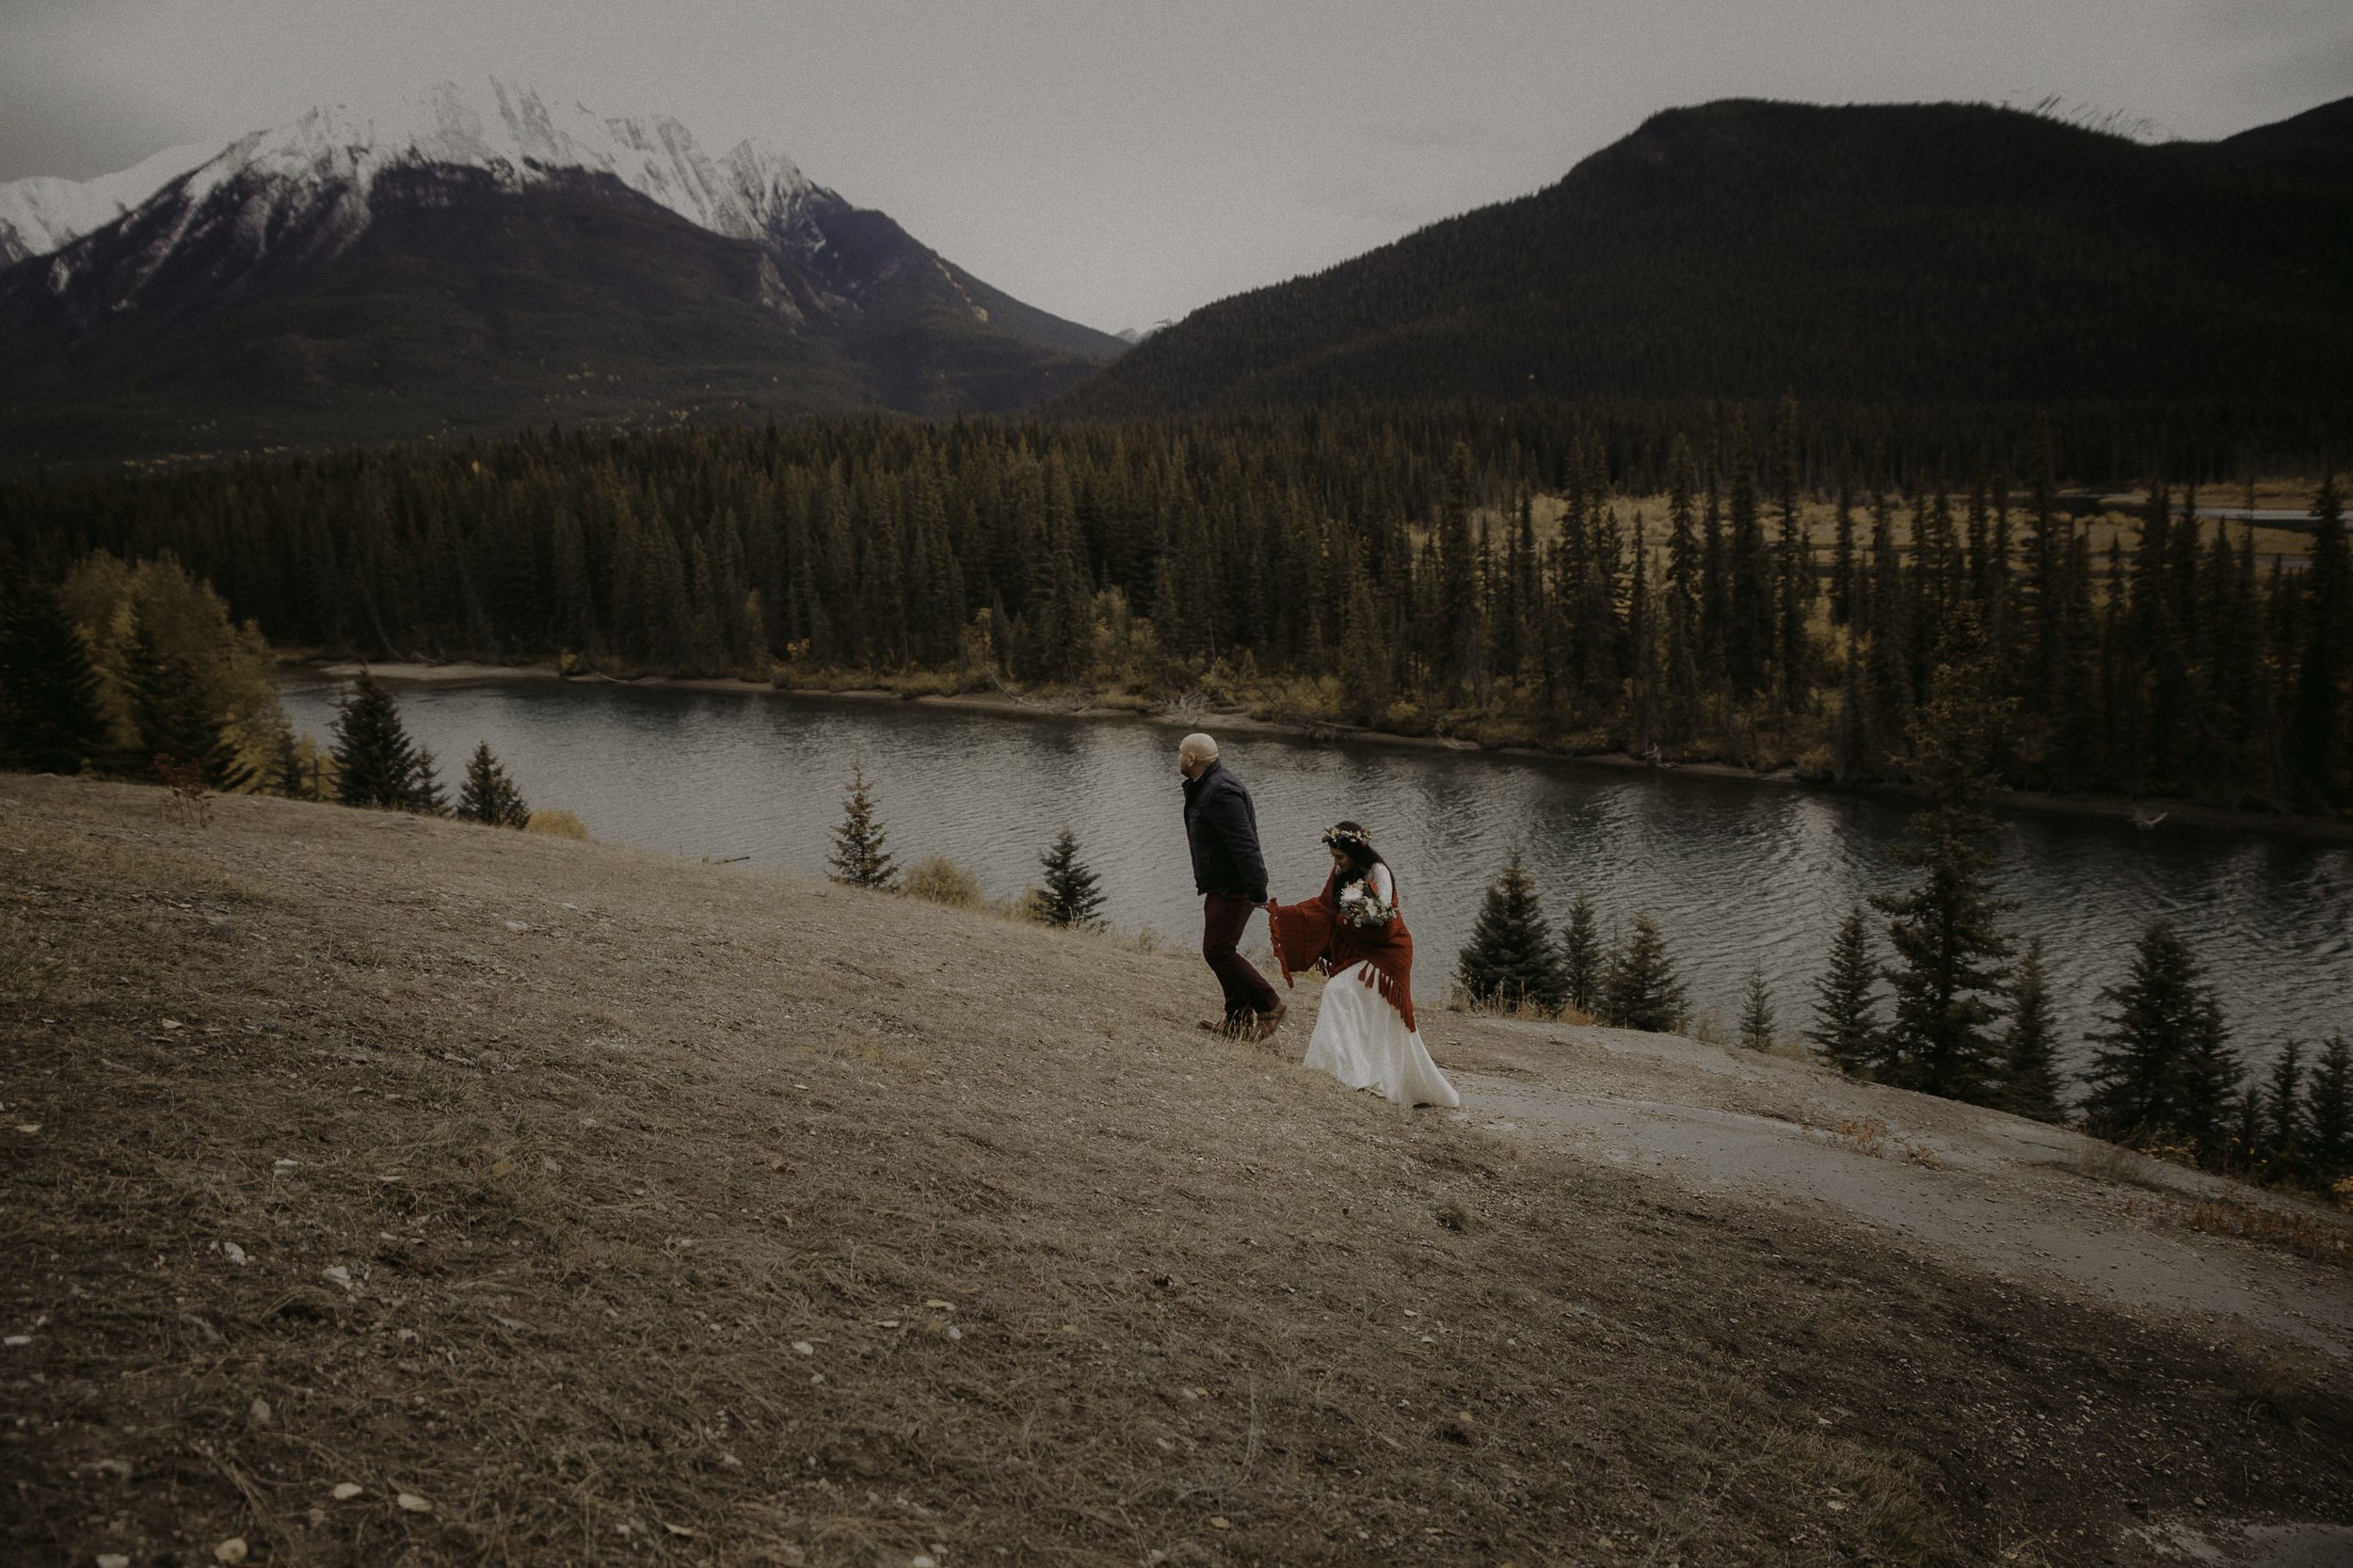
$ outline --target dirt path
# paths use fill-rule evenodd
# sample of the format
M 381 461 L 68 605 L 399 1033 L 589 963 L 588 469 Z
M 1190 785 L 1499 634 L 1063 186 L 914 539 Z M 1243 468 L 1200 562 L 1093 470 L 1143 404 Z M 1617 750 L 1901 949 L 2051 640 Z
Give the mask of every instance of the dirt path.
M 1662 1176 L 1689 1189 L 1781 1208 L 1821 1208 L 1922 1259 L 1980 1271 L 1997 1279 L 2054 1287 L 2146 1320 L 2228 1319 L 2353 1358 L 2353 1275 L 2277 1245 L 2199 1230 L 2184 1221 L 2205 1205 L 2256 1208 L 2295 1215 L 2334 1236 L 2353 1236 L 2353 1224 L 2317 1208 L 2137 1156 L 2064 1128 L 1851 1080 L 1808 1064 L 1676 1037 L 1494 1021 L 1469 1040 L 1459 1075 L 1466 1123 L 1578 1156 Z

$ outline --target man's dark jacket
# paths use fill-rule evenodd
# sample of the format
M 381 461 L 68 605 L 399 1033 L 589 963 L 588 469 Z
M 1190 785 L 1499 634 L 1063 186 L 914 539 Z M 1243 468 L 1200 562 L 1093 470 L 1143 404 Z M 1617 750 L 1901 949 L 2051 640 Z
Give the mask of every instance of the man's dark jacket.
M 1241 781 L 1214 760 L 1197 776 L 1184 782 L 1184 815 L 1197 891 L 1242 895 L 1257 904 L 1267 901 L 1268 877 L 1258 840 L 1254 804 Z

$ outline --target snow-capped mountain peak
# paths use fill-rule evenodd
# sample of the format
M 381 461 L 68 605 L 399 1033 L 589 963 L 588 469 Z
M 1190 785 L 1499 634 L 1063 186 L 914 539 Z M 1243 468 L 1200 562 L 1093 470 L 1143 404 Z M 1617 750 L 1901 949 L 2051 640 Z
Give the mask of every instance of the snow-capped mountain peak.
M 172 149 L 119 174 L 86 183 L 36 179 L 0 184 L 0 262 L 56 251 L 172 188 L 189 208 L 233 182 L 250 185 L 278 210 L 327 200 L 337 206 L 344 244 L 367 222 L 367 198 L 380 175 L 401 168 L 445 166 L 481 170 L 509 189 L 570 172 L 605 175 L 703 229 L 738 238 L 781 238 L 793 228 L 807 200 L 820 193 L 790 158 L 764 143 L 744 142 L 714 161 L 677 119 L 604 117 L 579 104 L 552 104 L 533 88 L 487 77 L 466 84 L 446 81 L 381 106 L 321 105 L 284 125 L 241 136 L 223 147 Z
M 0 266 L 27 255 L 46 254 L 136 208 L 167 183 L 217 154 L 218 144 L 203 143 L 169 148 L 153 154 L 127 169 L 84 181 L 40 175 L 0 184 Z

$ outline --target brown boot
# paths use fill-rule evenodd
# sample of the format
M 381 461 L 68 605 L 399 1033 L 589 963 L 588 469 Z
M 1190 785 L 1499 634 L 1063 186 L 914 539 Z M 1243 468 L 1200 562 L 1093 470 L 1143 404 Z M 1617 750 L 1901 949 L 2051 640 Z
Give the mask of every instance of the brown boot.
M 1262 1042 L 1270 1038 L 1276 1032 L 1288 1012 L 1288 1004 L 1279 999 L 1272 1011 L 1259 1015 L 1252 1029 L 1250 1038 L 1257 1042 Z

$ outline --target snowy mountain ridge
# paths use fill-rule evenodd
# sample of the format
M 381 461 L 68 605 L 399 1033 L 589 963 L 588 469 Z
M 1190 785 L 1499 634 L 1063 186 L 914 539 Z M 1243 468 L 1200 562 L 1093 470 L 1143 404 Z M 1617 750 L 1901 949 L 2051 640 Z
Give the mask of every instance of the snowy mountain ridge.
M 747 140 L 713 156 L 677 119 L 611 117 L 487 76 L 436 87 L 384 106 L 321 105 L 283 124 L 87 184 L 50 181 L 0 187 L 0 215 L 29 254 L 0 253 L 0 448 L 91 455 L 402 440 L 564 420 L 588 424 L 765 417 L 881 408 L 933 416 L 1025 409 L 1066 391 L 1126 346 L 1117 339 L 1029 305 L 952 264 L 884 214 L 814 184 L 777 148 Z
M 221 187 L 242 183 L 252 188 L 246 222 L 265 230 L 272 215 L 333 203 L 337 247 L 348 243 L 367 222 L 369 196 L 378 177 L 394 169 L 440 165 L 478 169 L 511 190 L 571 171 L 607 176 L 699 227 L 729 237 L 792 243 L 813 198 L 832 196 L 810 183 L 790 157 L 763 142 L 744 140 L 714 160 L 675 118 L 603 118 L 578 103 L 556 108 L 532 88 L 486 76 L 478 85 L 443 82 L 381 108 L 322 105 L 280 127 L 251 133 L 219 147 L 170 149 L 120 173 L 80 183 L 41 177 L 0 184 L 0 263 L 55 252 L 166 195 L 192 214 Z M 66 261 L 52 283 L 61 287 L 75 269 Z
M 47 254 L 137 207 L 168 182 L 220 153 L 219 144 L 202 143 L 165 149 L 127 169 L 84 181 L 40 175 L 0 184 L 0 266 L 27 256 Z

